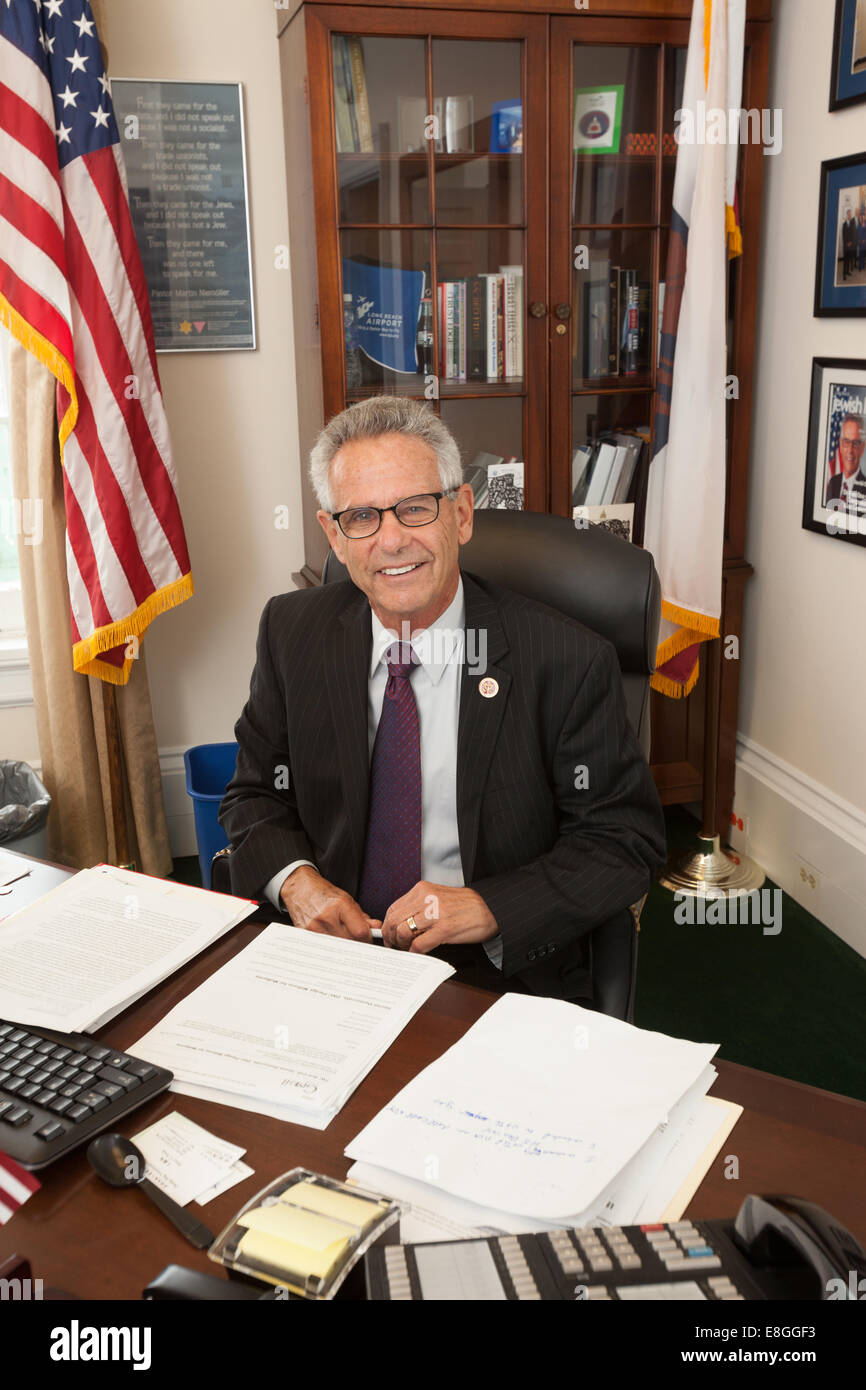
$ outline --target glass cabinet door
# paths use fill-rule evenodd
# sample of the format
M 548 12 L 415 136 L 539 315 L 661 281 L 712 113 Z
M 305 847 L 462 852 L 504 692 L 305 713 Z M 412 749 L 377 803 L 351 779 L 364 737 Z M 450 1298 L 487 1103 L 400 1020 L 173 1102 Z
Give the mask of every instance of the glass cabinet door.
M 681 97 L 684 63 L 681 48 L 658 42 L 659 29 L 636 20 L 633 44 L 605 42 L 609 28 L 565 20 L 552 23 L 552 177 L 566 185 L 552 209 L 559 225 L 551 230 L 551 273 L 556 322 L 551 333 L 551 393 L 560 406 L 551 411 L 552 472 L 551 509 L 569 517 L 576 506 L 591 509 L 577 515 L 611 525 L 639 542 L 652 431 L 652 416 L 659 357 L 666 254 L 676 158 L 673 118 Z
M 390 21 L 385 11 L 367 11 L 364 33 L 330 31 L 328 48 L 342 331 L 337 352 L 323 340 L 323 358 L 333 364 L 340 400 L 325 385 L 326 411 L 380 393 L 426 398 L 455 433 L 478 506 L 547 508 L 545 362 L 536 351 L 534 371 L 527 371 L 534 339 L 543 348 L 544 327 L 528 313 L 528 256 L 533 247 L 540 285 L 545 281 L 544 208 L 540 198 L 534 220 L 528 215 L 524 152 L 532 133 L 529 111 L 541 112 L 535 136 L 543 170 L 546 135 L 542 63 L 536 62 L 534 105 L 529 105 L 527 30 L 543 47 L 543 25 L 535 17 L 485 15 L 479 20 L 477 37 L 445 38 L 426 31 L 423 14 L 411 18 L 412 35 L 394 33 L 366 32 L 366 25 L 387 30 Z

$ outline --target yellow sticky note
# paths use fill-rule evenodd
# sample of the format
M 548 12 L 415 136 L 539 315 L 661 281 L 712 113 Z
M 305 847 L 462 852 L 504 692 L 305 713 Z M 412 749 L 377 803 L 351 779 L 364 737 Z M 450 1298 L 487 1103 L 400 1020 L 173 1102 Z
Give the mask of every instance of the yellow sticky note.
M 288 1188 L 281 1196 L 281 1201 L 302 1207 L 310 1211 L 314 1211 L 363 1229 L 383 1212 L 387 1204 L 383 1202 L 376 1203 L 307 1181 L 301 1181 Z
M 322 1249 L 312 1249 L 308 1246 L 295 1244 L 265 1231 L 249 1228 L 238 1245 L 238 1256 L 278 1275 L 297 1275 L 302 1281 L 308 1276 L 323 1278 L 337 1265 L 348 1243 L 347 1237 L 340 1239 Z
M 238 1224 L 310 1250 L 323 1250 L 339 1240 L 345 1241 L 348 1237 L 345 1226 L 323 1215 L 277 1203 L 272 1205 L 254 1208 L 239 1216 Z

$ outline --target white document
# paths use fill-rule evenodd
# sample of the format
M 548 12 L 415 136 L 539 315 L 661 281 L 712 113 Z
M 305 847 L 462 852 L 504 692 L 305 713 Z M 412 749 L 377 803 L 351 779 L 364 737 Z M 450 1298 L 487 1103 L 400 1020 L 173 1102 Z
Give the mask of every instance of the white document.
M 568 1223 L 550 1222 L 499 1211 L 469 1202 L 445 1192 L 434 1182 L 423 1182 L 364 1161 L 358 1161 L 349 1168 L 348 1177 L 360 1186 L 400 1201 L 404 1209 L 401 1219 L 401 1240 L 430 1240 L 509 1233 L 514 1234 L 529 1233 Z
M 678 1132 L 668 1160 L 656 1177 L 635 1218 L 635 1224 L 679 1220 L 732 1129 L 743 1112 L 743 1106 L 707 1096 Z
M 254 1174 L 254 1169 L 239 1159 L 232 1167 L 223 1179 L 217 1182 L 213 1186 L 198 1194 L 195 1199 L 198 1205 L 204 1205 Z
M 0 923 L 0 955 L 4 964 L 0 978 L 0 1015 L 24 1025 L 43 1026 L 63 1031 L 89 1031 L 101 1026 L 256 910 L 253 902 L 103 865 L 79 872 L 29 906 Z
M 500 998 L 457 1044 L 424 1070 L 345 1148 L 346 1155 L 424 1181 L 435 1159 L 437 1185 L 444 1191 L 480 1205 L 560 1224 L 569 1213 L 587 1211 L 646 1143 L 709 1064 L 717 1045 L 692 1043 L 647 1031 L 563 1001 L 509 994 Z
M 324 1128 L 424 1001 L 454 970 L 442 960 L 271 924 L 259 937 L 192 993 L 128 1051 L 175 1072 L 176 1089 L 271 1114 L 316 1128 Z
M 180 1205 L 185 1205 L 224 1179 L 245 1152 L 244 1148 L 220 1139 L 178 1112 L 172 1112 L 134 1136 L 133 1141 L 141 1151 L 146 1161 L 145 1176 Z

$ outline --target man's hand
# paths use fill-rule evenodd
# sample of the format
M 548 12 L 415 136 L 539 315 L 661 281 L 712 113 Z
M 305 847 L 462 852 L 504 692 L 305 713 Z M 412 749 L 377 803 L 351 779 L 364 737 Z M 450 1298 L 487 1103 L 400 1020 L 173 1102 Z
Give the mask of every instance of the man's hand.
M 322 877 L 313 867 L 304 865 L 297 868 L 285 879 L 281 887 L 280 896 L 294 926 L 307 930 L 371 943 L 371 927 L 381 927 L 380 922 L 367 916 L 355 900 L 346 892 Z
M 389 946 L 420 953 L 427 953 L 444 944 L 467 944 L 486 941 L 496 936 L 499 930 L 496 920 L 479 894 L 467 887 L 450 887 L 421 880 L 407 893 L 389 907 L 382 925 L 383 943 Z M 413 932 L 408 921 L 410 916 L 417 929 Z

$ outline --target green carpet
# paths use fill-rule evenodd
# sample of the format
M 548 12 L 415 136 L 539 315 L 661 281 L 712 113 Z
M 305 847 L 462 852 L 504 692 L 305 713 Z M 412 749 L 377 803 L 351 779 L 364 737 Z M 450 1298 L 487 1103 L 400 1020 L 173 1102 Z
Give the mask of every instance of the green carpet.
M 783 894 L 779 935 L 764 935 L 761 925 L 681 925 L 674 921 L 674 895 L 654 884 L 642 914 L 635 1017 L 638 1026 L 694 1040 L 720 1042 L 719 1057 L 866 1101 L 866 961 L 796 903 Z M 691 847 L 699 823 L 679 806 L 666 811 L 669 847 Z M 175 861 L 173 878 L 200 886 L 199 860 L 192 857 Z
M 654 884 L 644 909 L 641 923 L 635 1021 L 640 1026 L 695 1040 L 719 1042 L 722 1058 L 866 1101 L 866 961 L 789 897 L 783 894 L 779 935 L 764 935 L 761 925 L 681 925 L 674 921 L 674 895 Z M 669 847 L 691 846 L 700 826 L 682 807 L 667 810 Z

